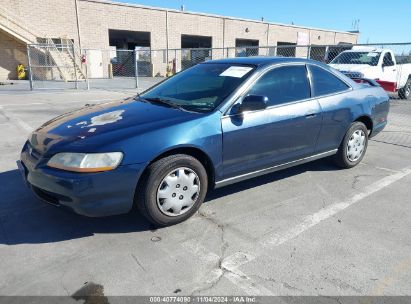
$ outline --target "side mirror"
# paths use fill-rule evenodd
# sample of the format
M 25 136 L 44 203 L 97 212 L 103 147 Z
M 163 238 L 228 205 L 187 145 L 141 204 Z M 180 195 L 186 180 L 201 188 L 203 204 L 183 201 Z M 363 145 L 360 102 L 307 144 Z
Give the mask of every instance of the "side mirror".
M 240 112 L 261 110 L 267 108 L 267 104 L 269 100 L 268 97 L 264 96 L 254 95 L 249 95 L 243 98 L 241 105 L 238 110 Z

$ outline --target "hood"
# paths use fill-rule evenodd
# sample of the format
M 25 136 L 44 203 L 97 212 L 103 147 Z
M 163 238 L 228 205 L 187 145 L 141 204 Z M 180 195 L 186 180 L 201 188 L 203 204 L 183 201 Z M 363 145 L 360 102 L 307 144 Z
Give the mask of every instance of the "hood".
M 29 141 L 33 148 L 42 154 L 54 153 L 63 151 L 92 152 L 97 148 L 106 145 L 111 144 L 128 136 L 134 136 L 149 130 L 153 130 L 197 118 L 203 114 L 188 112 L 168 107 L 163 105 L 159 105 L 142 102 L 131 98 L 126 100 L 101 104 L 84 108 L 61 115 L 49 121 L 44 124 L 30 135 Z
M 375 66 L 371 66 L 366 64 L 330 64 L 331 67 L 343 73 L 344 74 L 349 74 L 353 72 L 363 73 L 363 77 L 371 78 L 375 72 L 375 70 L 379 67 Z

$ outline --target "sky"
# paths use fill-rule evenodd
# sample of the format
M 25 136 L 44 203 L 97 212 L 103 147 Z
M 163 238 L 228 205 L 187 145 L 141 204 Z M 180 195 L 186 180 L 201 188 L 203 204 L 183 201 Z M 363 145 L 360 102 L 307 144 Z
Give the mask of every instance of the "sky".
M 178 9 L 183 5 L 187 11 L 197 12 L 260 20 L 263 16 L 265 21 L 276 23 L 292 24 L 311 27 L 345 31 L 352 30 L 354 21 L 359 20 L 360 43 L 399 42 L 411 42 L 411 0 L 396 0 L 388 1 L 372 0 L 285 0 L 200 0 L 115 0 L 115 1 L 167 8 Z

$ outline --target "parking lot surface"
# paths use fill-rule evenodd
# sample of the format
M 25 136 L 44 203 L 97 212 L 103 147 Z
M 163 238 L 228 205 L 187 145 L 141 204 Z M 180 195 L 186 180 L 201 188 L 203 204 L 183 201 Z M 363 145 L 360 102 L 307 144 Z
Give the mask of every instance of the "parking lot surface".
M 379 135 L 370 141 L 366 156 L 360 165 L 350 170 L 339 170 L 327 159 L 314 162 L 243 182 L 211 192 L 197 214 L 186 222 L 169 228 L 156 229 L 137 213 L 105 218 L 85 218 L 42 203 L 25 187 L 15 164 L 27 135 L 44 122 L 62 113 L 90 104 L 125 98 L 134 94 L 134 90 L 92 91 L 26 91 L 0 90 L 0 145 L 1 149 L 0 170 L 0 291 L 0 295 L 72 295 L 91 283 L 95 284 L 104 295 L 350 295 L 411 295 L 411 101 L 392 100 L 388 127 Z

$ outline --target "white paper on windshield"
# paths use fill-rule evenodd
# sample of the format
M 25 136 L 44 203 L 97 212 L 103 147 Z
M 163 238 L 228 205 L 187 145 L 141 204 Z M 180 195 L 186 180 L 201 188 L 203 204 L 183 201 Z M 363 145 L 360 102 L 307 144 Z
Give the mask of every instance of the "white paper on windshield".
M 251 67 L 235 66 L 231 66 L 218 76 L 227 77 L 232 77 L 241 78 L 251 70 L 253 69 Z
M 369 57 L 375 57 L 379 55 L 380 54 L 375 52 L 371 52 L 366 55 Z

